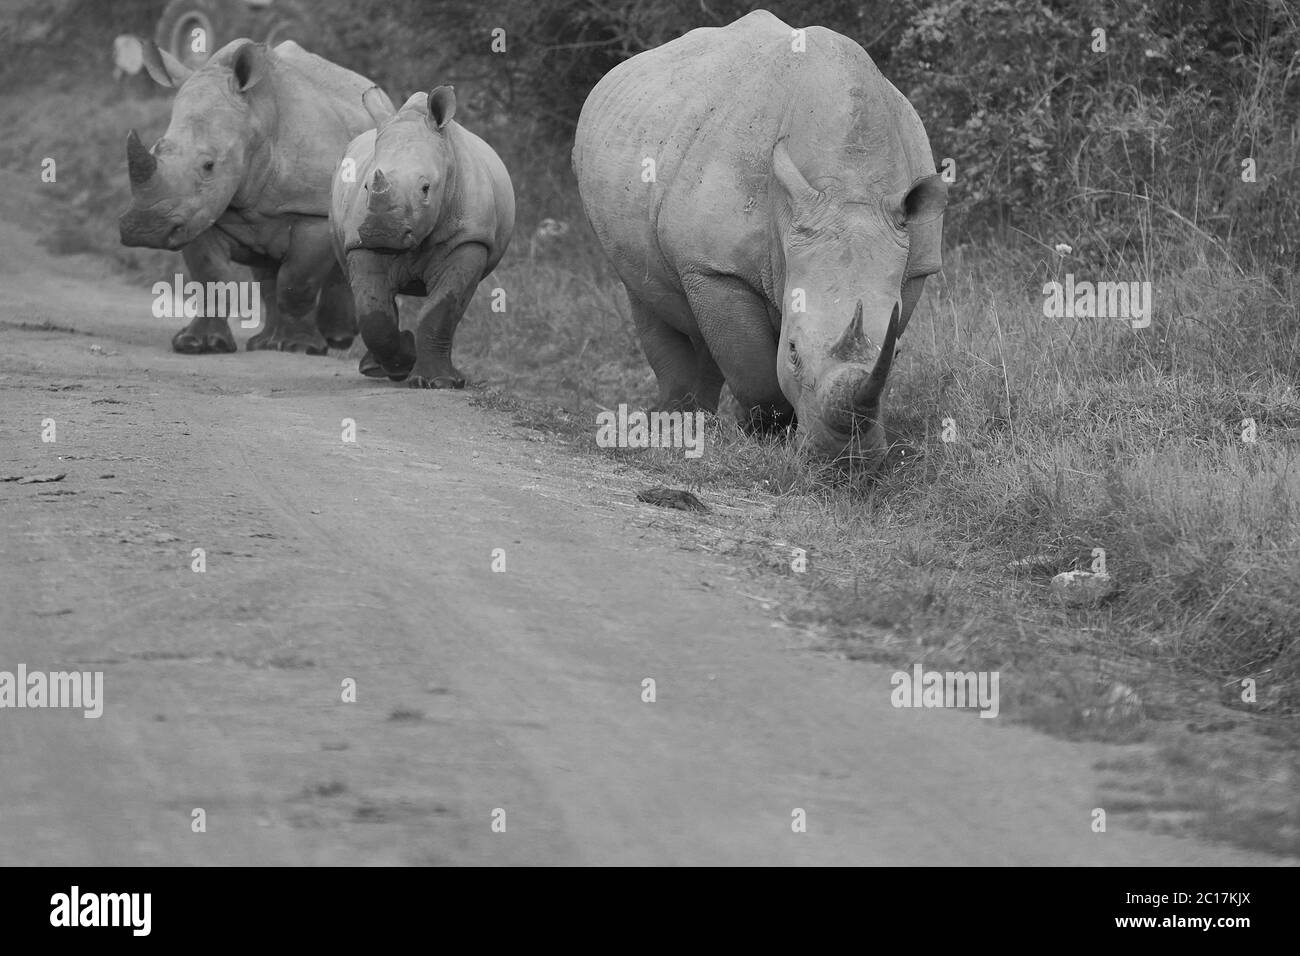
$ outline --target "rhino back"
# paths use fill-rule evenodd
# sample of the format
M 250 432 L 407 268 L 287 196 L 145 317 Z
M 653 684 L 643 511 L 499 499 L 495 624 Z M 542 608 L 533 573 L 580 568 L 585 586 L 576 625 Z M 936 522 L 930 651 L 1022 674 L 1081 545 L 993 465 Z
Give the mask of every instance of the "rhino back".
M 778 201 L 771 175 L 771 149 L 782 136 L 796 164 L 815 187 L 838 182 L 860 202 L 902 190 L 935 169 L 923 128 L 911 107 L 854 41 L 820 27 L 806 29 L 804 52 L 793 50 L 793 29 L 766 11 L 756 11 L 725 27 L 699 29 L 618 65 L 596 86 L 583 109 L 575 141 L 574 162 L 589 220 L 621 273 L 652 275 L 673 286 L 684 271 L 736 274 L 775 303 L 781 292 L 775 288 L 770 226 L 773 203 Z M 655 159 L 657 184 L 644 185 L 639 176 L 646 156 Z
M 374 126 L 362 103 L 362 94 L 374 84 L 362 76 L 308 52 L 290 40 L 277 46 L 273 79 L 276 104 L 274 128 L 265 132 L 273 147 L 271 201 L 292 207 L 292 211 L 323 216 L 328 215 L 330 180 L 351 139 Z

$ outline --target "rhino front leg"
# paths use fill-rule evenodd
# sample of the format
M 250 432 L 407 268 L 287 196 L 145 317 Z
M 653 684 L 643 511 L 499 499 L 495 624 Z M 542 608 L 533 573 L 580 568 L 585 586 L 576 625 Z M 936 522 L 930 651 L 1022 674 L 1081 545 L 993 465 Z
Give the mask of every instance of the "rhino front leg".
M 395 282 L 394 277 L 395 259 L 394 254 L 358 249 L 347 253 L 348 276 L 358 328 L 367 349 L 359 364 L 361 374 L 371 377 L 387 377 L 395 381 L 402 381 L 408 376 L 416 360 L 415 338 L 411 332 L 400 330 L 394 294 Z
M 183 249 L 182 254 L 188 279 L 204 283 L 244 279 L 242 272 L 230 259 L 230 249 L 221 234 L 209 229 L 198 236 Z M 232 353 L 238 350 L 226 317 L 199 315 L 173 336 L 171 342 L 173 350 L 185 354 Z
M 778 335 L 765 300 L 744 282 L 733 276 L 709 275 L 683 276 L 683 284 L 702 337 L 721 370 L 739 406 L 738 421 L 746 430 L 756 432 L 779 432 L 793 422 L 793 408 L 781 390 L 776 368 Z
M 451 360 L 451 352 L 455 331 L 483 275 L 488 256 L 487 248 L 477 243 L 469 243 L 453 250 L 449 255 L 425 281 L 429 294 L 420 314 L 416 338 L 416 363 L 407 382 L 408 386 L 422 388 L 464 388 L 465 377 L 455 368 Z
M 295 225 L 289 246 L 289 251 L 276 273 L 274 322 L 268 321 L 265 329 L 248 341 L 247 348 L 306 353 L 310 355 L 325 355 L 328 350 L 326 341 L 317 328 L 315 310 L 321 290 L 335 263 L 327 220 L 305 222 Z

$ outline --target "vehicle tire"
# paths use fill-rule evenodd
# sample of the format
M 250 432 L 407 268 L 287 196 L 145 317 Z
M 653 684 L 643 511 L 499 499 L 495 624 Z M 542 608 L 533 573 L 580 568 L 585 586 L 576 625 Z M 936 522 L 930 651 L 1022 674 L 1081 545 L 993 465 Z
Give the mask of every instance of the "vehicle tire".
M 243 26 L 245 10 L 243 0 L 171 0 L 160 17 L 155 32 L 155 41 L 159 48 L 166 51 L 188 67 L 196 70 L 217 50 L 240 35 Z M 194 50 L 194 30 L 205 30 L 204 49 L 201 53 Z
M 316 31 L 313 27 L 310 12 L 305 5 L 294 0 L 274 0 L 255 29 L 254 39 L 264 42 L 270 47 L 287 40 L 293 40 L 310 52 L 314 50 L 317 38 Z

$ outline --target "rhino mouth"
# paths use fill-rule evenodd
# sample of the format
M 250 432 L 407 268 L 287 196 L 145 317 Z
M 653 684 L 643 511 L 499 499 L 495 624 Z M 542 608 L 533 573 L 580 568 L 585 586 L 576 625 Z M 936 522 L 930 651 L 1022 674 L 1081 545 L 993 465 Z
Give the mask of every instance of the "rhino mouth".
M 175 250 L 184 246 L 189 240 L 187 224 L 183 221 L 131 210 L 119 218 L 119 230 L 121 243 L 125 246 Z
M 348 244 L 350 248 L 361 248 L 379 251 L 383 250 L 401 252 L 414 248 L 418 243 L 413 229 L 404 225 L 368 220 L 359 228 L 354 242 Z
M 863 307 L 860 300 L 849 326 L 828 353 L 838 365 L 826 374 L 818 386 L 818 393 L 799 421 L 807 423 L 806 440 L 817 457 L 855 464 L 877 460 L 884 444 L 881 405 L 896 347 L 900 312 L 898 305 L 894 306 L 884 340 L 878 349 L 872 346 L 863 331 Z M 863 360 L 874 357 L 870 364 Z

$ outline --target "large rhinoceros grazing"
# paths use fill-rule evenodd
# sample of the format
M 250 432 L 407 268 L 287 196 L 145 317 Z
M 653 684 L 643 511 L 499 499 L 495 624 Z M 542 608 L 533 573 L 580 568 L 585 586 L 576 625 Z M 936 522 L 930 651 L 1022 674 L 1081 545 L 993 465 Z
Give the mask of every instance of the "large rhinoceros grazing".
M 223 46 L 199 70 L 191 70 L 150 42 L 144 41 L 146 67 L 157 82 L 177 89 L 169 127 L 152 149 L 146 149 L 133 129 L 127 138 L 128 168 L 134 203 L 118 222 L 124 245 L 182 250 L 190 280 L 219 283 L 240 277 L 232 263 L 249 266 L 261 289 L 265 327 L 248 341 L 248 348 L 325 354 L 328 346 L 347 348 L 356 332 L 352 300 L 333 253 L 328 224 L 330 179 L 348 142 L 374 124 L 361 101 L 371 82 L 287 41 L 271 49 L 243 38 Z M 173 349 L 185 353 L 234 352 L 236 346 L 225 316 L 199 316 L 172 338 Z
M 925 277 L 938 271 L 946 186 L 936 174 L 924 127 L 906 99 L 884 78 L 860 45 L 820 26 L 796 31 L 766 11 L 756 11 L 723 28 L 698 29 L 614 67 L 596 86 L 583 106 L 572 157 L 586 214 L 627 289 L 639 339 L 659 382 L 661 408 L 715 410 L 724 379 L 743 409 L 742 424 L 761 429 L 786 426 L 796 415 L 800 433 L 816 456 L 878 463 L 885 446 L 880 407 L 896 343 L 920 297 Z
M 387 100 L 367 95 L 364 101 L 378 127 L 360 135 L 350 144 L 334 177 L 331 216 L 336 255 L 346 268 L 362 337 L 368 351 L 359 364 L 364 375 L 389 378 L 419 388 L 463 388 L 466 381 L 450 360 L 454 333 L 479 283 L 497 266 L 514 232 L 515 200 L 510 178 L 499 156 L 481 139 L 452 120 L 456 106 L 453 88 L 441 85 L 427 93 L 415 93 L 395 114 Z M 399 294 L 427 297 L 418 317 L 417 334 L 400 330 L 394 295 Z

